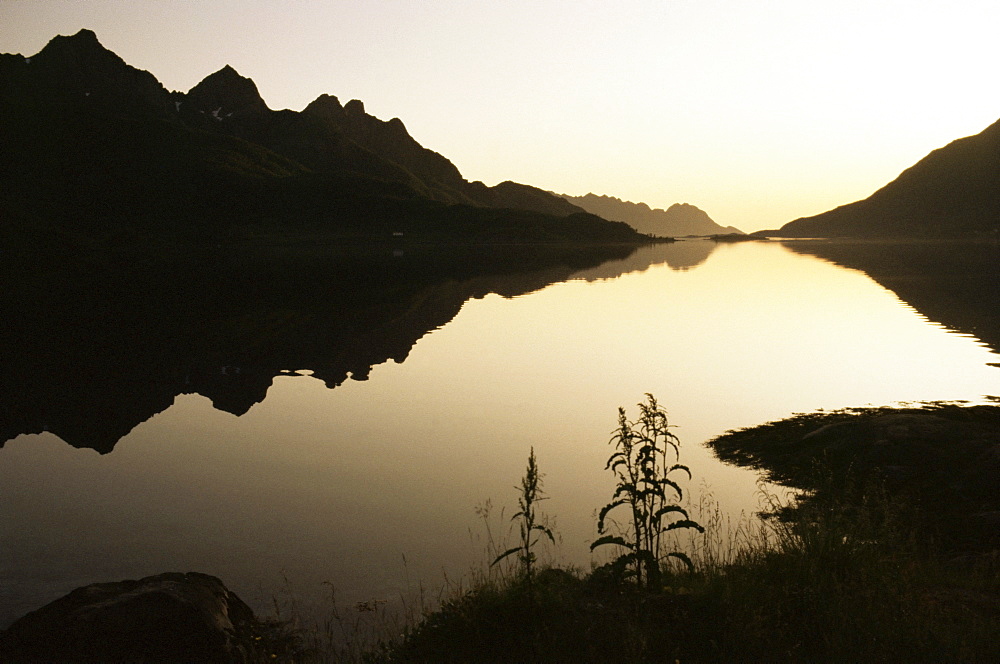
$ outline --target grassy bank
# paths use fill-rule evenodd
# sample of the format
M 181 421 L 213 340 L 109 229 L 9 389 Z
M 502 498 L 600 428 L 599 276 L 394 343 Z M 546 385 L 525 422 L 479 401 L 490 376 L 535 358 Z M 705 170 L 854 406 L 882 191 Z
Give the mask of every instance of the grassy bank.
M 645 590 L 610 580 L 600 571 L 584 574 L 554 568 L 540 572 L 534 585 L 534 601 L 529 601 L 523 578 L 484 583 L 432 613 L 377 661 L 580 662 L 859 661 L 995 661 L 998 653 L 998 577 L 995 557 L 949 561 L 923 545 L 892 504 L 876 500 L 858 509 L 856 505 L 797 521 L 761 525 L 729 559 L 710 554 L 696 561 L 696 571 L 667 573 L 662 588 Z
M 710 506 L 692 510 L 681 519 L 700 522 L 704 532 L 681 526 L 655 552 L 660 572 L 651 576 L 626 545 L 613 563 L 587 571 L 539 565 L 533 553 L 547 544 L 545 538 L 523 538 L 513 550 L 498 542 L 486 556 L 507 550 L 503 565 L 485 567 L 470 584 L 451 593 L 436 609 L 394 623 L 366 647 L 337 645 L 314 629 L 294 633 L 298 649 L 272 653 L 291 661 L 436 662 L 816 662 L 994 662 L 1000 655 L 1000 559 L 989 529 L 954 539 L 955 527 L 940 527 L 943 521 L 962 522 L 958 512 L 984 506 L 970 502 L 975 493 L 952 481 L 953 501 L 944 493 L 931 502 L 911 472 L 904 484 L 873 460 L 860 430 L 879 430 L 868 418 L 891 418 L 898 438 L 901 417 L 924 436 L 930 430 L 946 442 L 954 427 L 935 428 L 941 419 L 959 423 L 966 435 L 979 423 L 991 432 L 995 409 L 936 405 L 905 411 L 859 411 L 796 419 L 790 424 L 775 423 L 739 433 L 759 438 L 766 434 L 779 450 L 786 482 L 801 489 L 798 499 L 771 499 L 771 516 L 729 525 Z M 532 456 L 514 526 L 543 523 L 541 475 Z M 969 465 L 967 457 L 949 452 L 931 456 L 929 442 L 919 459 L 934 470 L 925 478 L 935 483 Z M 830 437 L 825 445 L 817 445 L 815 431 L 831 432 L 829 417 L 856 442 L 853 454 Z M 625 431 L 638 431 L 640 422 L 622 420 L 613 442 Z M 634 533 L 626 517 L 618 530 L 625 545 Z M 913 449 L 886 457 L 894 469 Z M 648 484 L 616 491 L 614 501 Z M 661 486 L 669 489 L 664 472 L 677 464 L 660 467 Z M 814 458 L 797 473 L 791 469 L 807 456 Z M 795 448 L 803 457 L 793 464 L 788 450 Z M 764 452 L 754 457 L 757 466 L 766 469 Z M 976 438 L 977 449 L 989 443 L 988 436 Z M 794 443 L 805 437 L 816 449 Z M 667 552 L 684 552 L 684 562 Z M 339 626 L 351 625 L 341 614 Z

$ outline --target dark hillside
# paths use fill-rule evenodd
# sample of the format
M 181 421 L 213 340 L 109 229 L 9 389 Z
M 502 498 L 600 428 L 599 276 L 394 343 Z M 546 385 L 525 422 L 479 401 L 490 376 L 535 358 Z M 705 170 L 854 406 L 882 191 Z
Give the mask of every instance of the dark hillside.
M 324 94 L 302 112 L 269 110 L 253 82 L 228 66 L 211 75 L 186 94 L 166 91 L 152 74 L 133 68 L 100 44 L 93 32 L 84 30 L 71 37 L 55 37 L 37 56 L 0 55 L 0 125 L 16 129 L 0 134 L 0 208 L 4 218 L 0 233 L 9 248 L 53 243 L 82 246 L 88 242 L 226 241 L 252 227 L 274 235 L 282 229 L 303 228 L 333 236 L 378 238 L 404 230 L 440 240 L 541 242 L 640 242 L 645 239 L 627 228 L 587 216 L 568 218 L 581 210 L 537 188 L 507 182 L 494 188 L 466 181 L 448 159 L 417 144 L 398 118 L 385 122 L 366 114 L 360 100 L 341 106 L 335 98 Z
M 1000 231 L 1000 121 L 976 135 L 960 139 L 932 152 L 897 178 L 864 200 L 849 204 L 819 215 L 795 220 L 768 234 L 783 237 L 903 237 L 994 236 Z

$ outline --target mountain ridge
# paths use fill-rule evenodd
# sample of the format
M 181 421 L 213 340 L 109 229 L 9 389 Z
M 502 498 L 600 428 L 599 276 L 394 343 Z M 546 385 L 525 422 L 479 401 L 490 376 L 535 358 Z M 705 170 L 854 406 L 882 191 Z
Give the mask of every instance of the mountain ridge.
M 10 184 L 0 192 L 0 204 L 11 222 L 0 230 L 9 239 L 42 230 L 65 237 L 94 235 L 136 236 L 164 230 L 217 236 L 236 224 L 295 219 L 296 223 L 345 224 L 347 234 L 386 232 L 370 226 L 375 219 L 416 230 L 433 226 L 435 237 L 459 236 L 486 241 L 520 237 L 532 241 L 573 241 L 575 225 L 588 240 L 636 242 L 643 240 L 625 225 L 608 222 L 534 186 L 507 182 L 491 187 L 466 180 L 447 158 L 418 144 L 398 117 L 385 122 L 366 113 L 359 99 L 343 105 L 333 95 L 322 94 L 302 111 L 270 110 L 253 81 L 226 64 L 186 92 L 167 91 L 152 73 L 134 68 L 99 42 L 95 33 L 85 29 L 72 36 L 56 36 L 35 56 L 0 54 L 0 121 L 19 130 L 0 137 L 0 173 Z M 506 230 L 490 231 L 490 224 L 505 226 Z
M 704 236 L 722 234 L 744 234 L 741 230 L 731 226 L 723 227 L 712 220 L 705 212 L 693 205 L 685 203 L 675 203 L 666 209 L 652 208 L 645 203 L 635 203 L 611 196 L 589 193 L 583 196 L 572 196 L 565 194 L 557 194 L 567 201 L 603 218 L 627 223 L 640 232 L 654 235 L 671 237 L 688 236 Z
M 777 230 L 761 231 L 757 234 L 781 237 L 898 237 L 997 236 L 1000 232 L 1000 119 L 978 134 L 957 139 L 931 152 L 867 198 L 841 206 L 820 214 L 790 221 Z

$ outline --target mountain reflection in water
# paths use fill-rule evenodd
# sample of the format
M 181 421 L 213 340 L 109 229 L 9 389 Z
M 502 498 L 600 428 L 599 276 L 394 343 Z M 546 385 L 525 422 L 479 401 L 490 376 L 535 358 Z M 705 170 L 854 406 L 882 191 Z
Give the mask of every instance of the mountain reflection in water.
M 783 241 L 785 245 L 797 252 L 817 257 L 851 269 L 861 270 L 913 307 L 927 318 L 955 331 L 975 336 L 995 351 L 1000 352 L 1000 241 L 888 241 L 813 240 L 809 241 Z
M 710 241 L 682 241 L 636 248 L 614 247 L 584 252 L 519 255 L 520 270 L 504 268 L 504 254 L 412 251 L 402 257 L 363 251 L 334 254 L 313 250 L 222 252 L 193 260 L 127 265 L 48 264 L 8 265 L 2 305 L 11 314 L 0 329 L 4 368 L 0 374 L 0 444 L 23 433 L 53 432 L 69 444 L 106 453 L 135 426 L 169 407 L 177 395 L 195 393 L 208 397 L 216 408 L 239 416 L 264 398 L 275 376 L 305 368 L 332 389 L 348 379 L 365 380 L 373 366 L 389 361 L 403 362 L 418 339 L 451 321 L 466 301 L 493 293 L 512 298 L 570 279 L 606 280 L 664 263 L 676 271 L 698 268 L 719 245 Z M 972 335 L 1000 351 L 1000 249 L 996 243 L 805 241 L 785 241 L 791 250 L 865 272 L 929 319 L 957 331 Z
M 403 362 L 417 339 L 451 321 L 467 300 L 493 293 L 512 298 L 569 279 L 608 279 L 664 262 L 682 269 L 704 261 L 714 245 L 705 242 L 650 245 L 639 249 L 617 246 L 578 250 L 536 249 L 510 256 L 503 250 L 417 250 L 376 253 L 356 250 L 332 255 L 314 250 L 220 252 L 198 260 L 150 261 L 124 265 L 56 263 L 8 266 L 1 306 L 11 314 L 0 331 L 4 361 L 0 376 L 0 444 L 20 434 L 51 431 L 73 446 L 107 452 L 139 423 L 169 407 L 177 395 L 195 393 L 208 397 L 216 408 L 239 416 L 264 398 L 275 376 L 304 368 L 333 389 L 349 378 L 365 381 L 372 367 L 387 361 Z
M 586 567 L 595 533 L 594 511 L 607 502 L 613 484 L 603 468 L 618 405 L 633 410 L 645 391 L 654 393 L 668 410 L 694 477 L 686 496 L 712 495 L 728 517 L 756 509 L 756 473 L 720 463 L 702 443 L 728 430 L 778 419 L 797 411 L 923 399 L 974 399 L 997 392 L 997 354 L 927 322 L 866 275 L 769 243 L 682 242 L 651 247 L 562 254 L 519 252 L 515 270 L 509 255 L 431 253 L 407 246 L 402 256 L 310 251 L 217 253 L 180 259 L 92 264 L 42 257 L 7 278 L 0 331 L 2 420 L 0 466 L 0 625 L 83 584 L 181 569 L 217 574 L 249 602 L 266 609 L 284 571 L 303 594 L 332 581 L 343 601 L 399 598 L 408 578 L 438 589 L 443 568 L 453 580 L 483 558 L 476 506 L 492 498 L 496 534 L 505 527 L 528 449 L 535 448 L 550 499 L 543 506 L 563 540 L 555 559 Z

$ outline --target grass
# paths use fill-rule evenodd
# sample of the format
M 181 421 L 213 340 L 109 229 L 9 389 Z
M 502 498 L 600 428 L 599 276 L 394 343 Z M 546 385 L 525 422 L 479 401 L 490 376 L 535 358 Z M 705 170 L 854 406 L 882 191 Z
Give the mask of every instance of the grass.
M 717 520 L 692 542 L 693 573 L 664 570 L 663 588 L 656 592 L 616 581 L 601 573 L 547 568 L 537 573 L 533 590 L 537 618 L 529 619 L 525 585 L 517 578 L 485 583 L 447 602 L 382 655 L 388 662 L 508 662 L 523 661 L 566 662 L 871 661 L 996 661 L 1000 623 L 998 568 L 995 559 L 959 562 L 943 559 L 908 527 L 905 511 L 886 496 L 875 495 L 864 505 L 846 505 L 822 513 L 802 514 L 798 521 L 748 520 L 727 538 L 713 540 L 710 534 Z
M 522 566 L 522 572 L 529 591 L 529 601 L 535 563 L 537 559 L 534 549 L 539 540 L 537 533 L 544 535 L 554 544 L 556 539 L 550 527 L 538 521 L 545 519 L 537 511 L 537 503 L 545 499 L 541 486 L 542 476 L 538 469 L 533 447 L 529 455 L 525 474 L 522 479 L 520 490 L 521 494 L 518 500 L 520 510 L 512 516 L 510 520 L 518 522 L 520 537 L 519 545 L 511 548 L 496 556 L 490 566 L 495 566 L 510 556 L 516 554 Z
M 753 515 L 731 524 L 707 493 L 688 511 L 705 528 L 672 530 L 667 546 L 685 553 L 692 566 L 663 565 L 656 585 L 624 580 L 604 566 L 587 571 L 560 568 L 530 556 L 530 574 L 524 559 L 504 550 L 532 554 L 532 546 L 507 548 L 504 538 L 494 537 L 489 503 L 478 509 L 485 526 L 485 558 L 506 564 L 485 565 L 468 583 L 451 587 L 438 605 L 421 604 L 401 619 L 375 610 L 362 616 L 333 612 L 334 623 L 285 640 L 298 648 L 287 661 L 354 662 L 992 662 L 1000 660 L 1000 554 L 990 546 L 956 548 L 947 530 L 929 529 L 927 509 L 953 509 L 938 502 L 917 501 L 879 473 L 854 470 L 842 455 L 832 466 L 814 463 L 798 478 L 808 477 L 807 487 L 784 498 L 763 493 L 766 516 Z M 530 460 L 520 506 L 525 513 L 524 492 L 542 475 Z M 332 647 L 331 625 L 342 630 L 350 647 Z M 783 444 L 773 440 L 786 473 L 791 466 Z M 938 466 L 939 457 L 920 456 L 920 464 Z M 910 418 L 907 422 L 925 432 L 927 420 Z M 992 423 L 993 411 L 969 411 Z M 944 414 L 968 424 L 961 414 L 946 408 Z M 803 417 L 788 425 L 803 435 Z M 857 413 L 864 428 L 871 413 Z M 841 412 L 835 422 L 854 421 Z
M 530 588 L 523 573 L 484 572 L 465 587 L 455 588 L 437 609 L 408 619 L 400 630 L 398 618 L 380 610 L 361 612 L 351 606 L 334 612 L 325 624 L 301 630 L 294 638 L 272 636 L 269 644 L 287 647 L 276 661 L 329 662 L 775 662 L 996 661 L 1000 628 L 1000 567 L 996 558 L 957 561 L 942 558 L 906 526 L 906 513 L 884 496 L 859 507 L 853 505 L 791 522 L 748 518 L 726 536 L 713 539 L 711 532 L 722 525 L 717 519 L 706 521 L 706 533 L 688 540 L 694 572 L 665 571 L 661 590 L 650 591 L 600 573 L 544 566 L 534 574 Z

